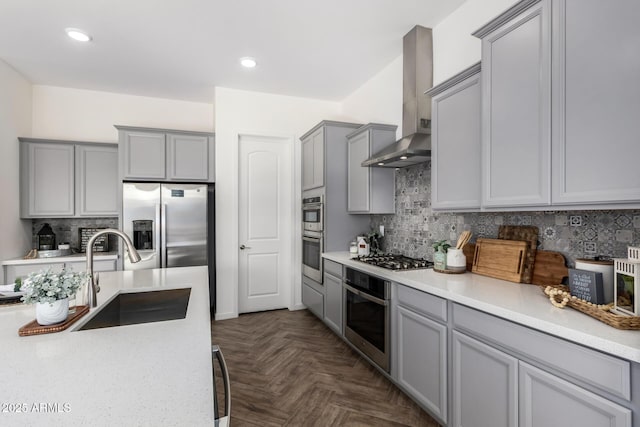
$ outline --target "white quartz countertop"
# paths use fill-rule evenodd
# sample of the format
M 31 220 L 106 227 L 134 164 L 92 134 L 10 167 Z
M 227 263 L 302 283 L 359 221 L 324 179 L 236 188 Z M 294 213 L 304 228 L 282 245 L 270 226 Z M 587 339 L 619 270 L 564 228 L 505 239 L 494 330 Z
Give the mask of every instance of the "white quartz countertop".
M 86 253 L 77 253 L 72 255 L 57 257 L 50 257 L 29 259 L 17 258 L 2 261 L 1 265 L 5 266 L 9 265 L 46 264 L 72 262 L 86 262 Z M 118 256 L 117 252 L 98 253 L 94 252 L 94 261 L 101 260 L 116 260 Z
M 351 259 L 348 252 L 332 252 L 322 254 L 325 258 L 394 282 L 420 290 L 544 332 L 551 334 L 624 359 L 640 363 L 640 331 L 630 331 L 618 330 L 572 308 L 559 309 L 551 305 L 539 286 L 515 283 L 474 274 L 469 272 L 462 274 L 442 274 L 429 269 L 406 271 L 393 271 L 373 266 Z
M 0 306 L 0 425 L 7 426 L 213 426 L 213 390 L 208 278 L 207 266 L 131 271 L 100 272 L 99 307 L 111 300 L 119 292 L 128 292 L 191 287 L 191 294 L 185 319 L 80 331 L 75 331 L 96 313 L 97 308 L 92 310 L 69 329 L 58 333 L 24 337 L 18 337 L 18 329 L 35 318 L 35 306 Z

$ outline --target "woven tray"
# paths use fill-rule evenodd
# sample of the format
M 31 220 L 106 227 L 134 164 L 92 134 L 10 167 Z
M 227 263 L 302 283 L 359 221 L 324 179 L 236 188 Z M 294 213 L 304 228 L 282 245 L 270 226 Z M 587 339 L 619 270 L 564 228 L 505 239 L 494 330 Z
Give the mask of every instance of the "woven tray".
M 44 334 L 58 332 L 62 331 L 68 328 L 83 316 L 89 312 L 89 308 L 88 304 L 83 306 L 76 306 L 76 311 L 68 316 L 67 320 L 61 323 L 45 326 L 38 324 L 36 320 L 30 322 L 21 327 L 18 331 L 19 336 L 27 336 Z
M 629 316 L 619 315 L 605 309 L 599 308 L 582 300 L 570 298 L 566 305 L 575 309 L 615 328 L 625 330 L 640 330 L 640 316 Z M 562 285 L 555 285 L 551 287 L 567 292 L 569 292 L 569 287 Z M 556 301 L 559 302 L 563 298 L 560 296 L 556 296 Z M 544 294 L 546 286 L 540 286 Z
M 466 269 L 461 271 L 456 271 L 447 269 L 441 270 L 443 269 L 438 269 L 434 267 L 433 270 L 434 271 L 439 273 L 448 274 L 462 274 L 466 273 Z

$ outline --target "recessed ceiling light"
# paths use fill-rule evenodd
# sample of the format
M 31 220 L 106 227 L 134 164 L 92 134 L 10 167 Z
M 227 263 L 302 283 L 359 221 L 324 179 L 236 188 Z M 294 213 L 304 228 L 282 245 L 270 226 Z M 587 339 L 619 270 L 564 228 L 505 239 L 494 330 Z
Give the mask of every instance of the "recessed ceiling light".
M 385 165 L 384 164 L 384 162 L 380 162 L 376 165 L 381 166 Z
M 91 41 L 92 38 L 82 30 L 74 28 L 66 28 L 65 30 L 68 36 L 76 41 L 85 42 Z
M 401 156 L 400 159 L 402 160 L 406 160 L 407 158 L 407 156 Z
M 241 65 L 246 68 L 255 68 L 257 64 L 256 60 L 254 58 L 250 57 L 244 57 L 240 59 L 240 61 Z

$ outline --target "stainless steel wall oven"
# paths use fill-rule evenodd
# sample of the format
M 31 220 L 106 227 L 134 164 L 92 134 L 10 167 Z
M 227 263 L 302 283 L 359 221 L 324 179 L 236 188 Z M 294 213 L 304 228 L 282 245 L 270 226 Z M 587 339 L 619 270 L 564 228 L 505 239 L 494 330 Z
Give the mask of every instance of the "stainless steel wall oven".
M 343 285 L 344 293 L 344 300 L 345 338 L 352 344 L 366 355 L 383 370 L 390 372 L 390 339 L 389 335 L 390 315 L 389 307 L 390 291 L 390 282 L 384 280 L 350 268 L 346 268 Z
M 323 283 L 323 270 L 322 253 L 324 249 L 323 239 L 323 235 L 322 233 L 307 231 L 303 231 L 302 246 L 302 271 L 304 275 L 317 282 Z

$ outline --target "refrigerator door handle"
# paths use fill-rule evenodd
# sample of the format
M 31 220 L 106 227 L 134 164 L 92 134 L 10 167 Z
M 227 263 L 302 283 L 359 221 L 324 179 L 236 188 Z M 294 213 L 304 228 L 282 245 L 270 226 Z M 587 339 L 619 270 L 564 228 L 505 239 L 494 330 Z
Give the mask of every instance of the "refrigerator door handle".
M 167 226 L 166 228 L 167 220 L 167 204 L 163 203 L 161 207 L 161 216 L 160 220 L 161 226 L 161 268 L 167 268 L 167 259 L 168 261 L 166 242 L 167 244 Z
M 161 219 L 161 206 L 158 202 L 155 205 L 155 228 L 154 226 L 155 234 L 154 238 L 155 240 L 155 250 L 153 254 L 148 258 L 151 259 L 156 255 L 160 255 L 159 267 L 162 267 L 162 257 L 161 259 L 163 243 L 162 242 L 161 233 L 159 225 L 163 224 L 163 221 Z

